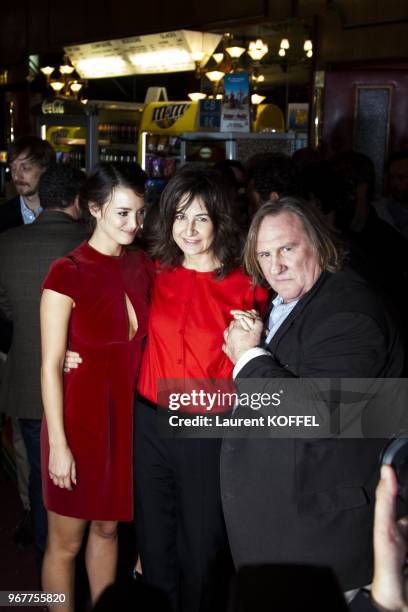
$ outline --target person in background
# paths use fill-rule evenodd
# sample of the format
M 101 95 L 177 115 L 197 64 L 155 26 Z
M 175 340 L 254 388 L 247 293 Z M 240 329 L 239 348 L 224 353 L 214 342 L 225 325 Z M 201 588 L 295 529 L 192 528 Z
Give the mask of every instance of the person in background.
M 35 136 L 26 136 L 17 140 L 9 146 L 7 157 L 14 186 L 18 195 L 0 206 L 0 232 L 19 225 L 32 223 L 42 210 L 38 190 L 40 177 L 50 165 L 56 161 L 54 148 L 47 142 Z
M 46 513 L 42 501 L 40 459 L 40 433 L 43 410 L 40 387 L 40 346 L 39 307 L 42 283 L 52 262 L 57 258 L 67 253 L 85 238 L 85 229 L 77 221 L 79 214 L 78 194 L 84 179 L 84 174 L 72 167 L 54 164 L 48 167 L 41 177 L 39 187 L 39 195 L 43 212 L 32 224 L 12 229 L 0 235 L 0 311 L 11 318 L 13 325 L 13 337 L 0 390 L 0 404 L 3 411 L 17 421 L 22 434 L 29 464 L 29 494 L 37 555 L 41 559 L 45 549 L 47 529 Z
M 38 189 L 40 177 L 49 165 L 55 162 L 55 151 L 49 143 L 35 136 L 26 136 L 17 140 L 9 146 L 7 157 L 14 187 L 18 195 L 0 205 L 0 232 L 25 224 L 30 224 L 37 218 L 41 211 Z M 32 541 L 30 501 L 28 480 L 30 469 L 22 433 L 17 419 L 12 419 L 13 440 L 19 493 L 24 510 L 23 518 L 16 527 L 13 538 L 15 543 L 19 545 L 26 545 Z M 10 319 L 0 315 L 0 349 L 4 356 L 4 362 L 9 349 L 12 336 L 12 323 Z
M 408 149 L 393 153 L 390 157 L 387 166 L 387 174 L 388 192 L 386 197 L 375 202 L 374 205 L 379 217 L 392 226 L 406 238 L 408 239 Z
M 381 470 L 381 477 L 376 490 L 376 499 L 374 519 L 374 574 L 371 592 L 372 602 L 381 612 L 408 612 L 408 600 L 406 591 L 405 578 L 403 572 L 405 566 L 408 547 L 408 515 L 396 520 L 396 505 L 398 484 L 395 472 L 390 465 L 382 465 Z
M 125 247 L 132 244 L 143 218 L 145 174 L 139 167 L 104 163 L 97 165 L 80 191 L 80 202 L 84 213 L 90 216 L 94 229 L 89 242 L 84 242 L 67 256 L 54 262 L 43 285 L 44 289 L 41 300 L 42 394 L 45 413 L 41 436 L 41 459 L 44 502 L 48 512 L 48 538 L 43 564 L 43 587 L 45 591 L 67 594 L 68 602 L 64 609 L 74 611 L 74 566 L 86 528 L 90 522 L 85 557 L 93 605 L 104 589 L 115 580 L 117 559 L 117 522 L 133 520 L 132 434 L 133 428 L 133 401 L 143 342 L 146 336 L 152 271 L 151 262 L 141 250 L 128 251 Z M 80 352 L 87 366 L 63 375 L 63 361 L 67 347 Z
M 229 197 L 231 201 L 231 208 L 234 219 L 237 226 L 241 231 L 245 238 L 250 222 L 250 203 L 246 191 L 246 174 L 245 169 L 241 162 L 237 160 L 225 160 L 214 164 L 213 168 L 223 176 L 230 192 Z
M 373 162 L 365 155 L 351 150 L 334 156 L 328 163 L 337 180 L 332 183 L 337 195 L 333 195 L 333 202 L 337 201 L 334 217 L 334 224 L 349 249 L 349 262 L 352 268 L 368 280 L 371 286 L 376 288 L 386 302 L 394 318 L 396 324 L 402 333 L 408 348 L 408 242 L 398 230 L 379 217 L 373 203 L 375 188 L 375 171 Z M 344 198 L 340 203 L 338 197 L 343 192 Z M 337 184 L 343 182 L 343 191 Z
M 261 205 L 268 201 L 275 201 L 282 197 L 303 195 L 299 171 L 293 160 L 285 154 L 279 153 L 269 153 L 256 155 L 250 159 L 247 165 L 247 178 L 248 182 L 247 189 L 248 196 L 250 200 L 252 209 L 252 216 Z
M 320 150 L 312 147 L 305 147 L 298 149 L 292 154 L 292 158 L 297 168 L 301 171 L 306 171 L 309 166 L 313 164 L 318 163 L 322 160 L 322 154 Z

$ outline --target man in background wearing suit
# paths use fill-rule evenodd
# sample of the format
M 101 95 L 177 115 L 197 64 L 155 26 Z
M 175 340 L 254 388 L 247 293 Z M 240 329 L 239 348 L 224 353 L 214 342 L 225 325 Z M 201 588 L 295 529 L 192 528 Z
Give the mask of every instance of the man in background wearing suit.
M 235 365 L 234 376 L 238 389 L 245 379 L 256 378 L 265 381 L 276 378 L 397 378 L 402 375 L 403 357 L 399 336 L 381 302 L 363 279 L 342 265 L 344 257 L 334 241 L 319 214 L 305 204 L 290 197 L 263 205 L 254 218 L 248 236 L 245 257 L 247 268 L 257 282 L 266 281 L 276 293 L 268 324 L 268 333 L 263 348 L 259 348 L 264 324 L 254 313 L 235 312 L 236 319 L 225 332 L 224 350 Z M 379 454 L 383 441 L 378 439 L 330 438 L 247 439 L 224 438 L 221 456 L 221 483 L 224 512 L 235 566 L 266 564 L 304 564 L 332 567 L 349 601 L 372 580 L 372 527 L 375 485 L 378 479 Z M 238 406 L 233 416 L 239 417 L 243 407 Z M 357 608 L 360 595 L 351 603 Z
M 43 211 L 33 223 L 9 230 L 0 236 L 0 312 L 2 316 L 11 318 L 13 323 L 13 336 L 0 391 L 0 405 L 5 413 L 19 420 L 30 466 L 30 476 L 29 489 L 35 540 L 39 559 L 45 547 L 46 533 L 46 514 L 42 501 L 40 463 L 40 435 L 42 408 L 40 385 L 40 344 L 39 307 L 42 283 L 52 262 L 57 258 L 65 255 L 79 244 L 85 237 L 85 232 L 79 221 L 78 194 L 83 181 L 83 173 L 76 169 L 62 164 L 53 164 L 40 176 L 39 195 Z
M 7 157 L 13 182 L 17 192 L 17 196 L 0 205 L 0 232 L 24 224 L 32 223 L 41 212 L 41 208 L 38 188 L 40 177 L 49 165 L 55 162 L 55 151 L 49 143 L 35 136 L 26 136 L 17 140 L 9 146 Z
M 49 165 L 55 161 L 55 152 L 49 143 L 35 136 L 26 136 L 19 139 L 10 145 L 7 156 L 14 185 L 18 195 L 0 205 L 0 232 L 25 224 L 31 224 L 37 217 L 41 211 L 38 189 L 39 180 L 42 174 Z M 15 543 L 24 546 L 32 541 L 32 533 L 30 525 L 31 515 L 28 488 L 29 467 L 23 439 L 17 419 L 12 419 L 13 439 L 19 493 L 24 510 L 23 518 L 16 527 L 13 537 Z M 6 358 L 10 346 L 12 334 L 12 323 L 4 318 L 0 312 L 0 382 Z

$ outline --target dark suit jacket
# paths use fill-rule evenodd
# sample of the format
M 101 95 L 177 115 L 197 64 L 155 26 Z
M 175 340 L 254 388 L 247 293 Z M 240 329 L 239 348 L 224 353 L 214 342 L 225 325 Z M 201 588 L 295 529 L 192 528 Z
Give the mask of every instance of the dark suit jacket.
M 0 232 L 22 225 L 24 224 L 23 218 L 21 212 L 20 201 L 19 196 L 11 199 L 0 205 Z
M 332 566 L 344 591 L 371 583 L 372 570 L 372 518 L 375 486 L 378 476 L 379 453 L 384 441 L 375 439 L 231 439 L 225 438 L 221 455 L 221 482 L 224 512 L 233 556 L 236 566 L 265 563 L 298 563 Z M 279 329 L 268 347 L 272 356 L 259 356 L 253 359 L 239 372 L 237 381 L 250 378 L 349 378 L 400 377 L 404 359 L 398 335 L 382 304 L 361 278 L 347 270 L 335 274 L 323 273 L 315 285 L 298 303 Z
M 9 230 L 0 236 L 0 312 L 13 319 L 13 336 L 0 390 L 0 410 L 12 416 L 23 418 L 41 418 L 43 412 L 40 389 L 40 346 L 39 305 L 41 293 L 41 286 L 51 264 L 56 258 L 65 255 L 77 246 L 85 237 L 85 231 L 81 225 L 63 212 L 46 210 L 33 223 Z

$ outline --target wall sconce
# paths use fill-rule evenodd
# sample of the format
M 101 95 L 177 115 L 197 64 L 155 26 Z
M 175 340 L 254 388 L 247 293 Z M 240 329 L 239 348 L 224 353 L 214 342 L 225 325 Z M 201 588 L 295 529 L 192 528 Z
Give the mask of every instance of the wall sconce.
M 256 61 L 260 61 L 268 51 L 268 45 L 263 42 L 262 39 L 258 39 L 255 41 L 251 41 L 249 44 L 248 51 L 247 51 L 252 60 Z
M 280 48 L 286 50 L 288 50 L 290 47 L 289 39 L 285 37 L 281 40 L 280 44 Z

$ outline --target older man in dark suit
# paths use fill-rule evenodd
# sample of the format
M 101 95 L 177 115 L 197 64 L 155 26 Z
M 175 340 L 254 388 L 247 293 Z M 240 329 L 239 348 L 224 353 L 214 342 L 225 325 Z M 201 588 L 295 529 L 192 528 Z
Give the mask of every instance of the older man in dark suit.
M 305 378 L 392 378 L 401 376 L 403 364 L 402 350 L 398 334 L 382 304 L 363 279 L 342 266 L 342 255 L 320 217 L 303 203 L 289 198 L 265 205 L 257 212 L 250 229 L 246 249 L 246 265 L 256 280 L 266 280 L 276 293 L 268 324 L 267 339 L 260 349 L 263 324 L 255 312 L 236 312 L 236 319 L 226 331 L 224 350 L 235 364 L 234 375 L 238 387 L 244 379 Z M 334 570 L 344 591 L 354 595 L 356 590 L 370 583 L 372 575 L 372 520 L 375 484 L 378 478 L 378 459 L 382 441 L 375 439 L 226 439 L 222 443 L 221 476 L 224 512 L 233 556 L 237 566 L 268 563 L 284 563 L 326 565 Z
M 18 418 L 25 444 L 30 467 L 30 497 L 36 543 L 39 554 L 44 550 L 46 537 L 46 515 L 42 502 L 40 466 L 40 431 L 43 408 L 41 400 L 40 381 L 40 349 L 39 306 L 42 283 L 52 262 L 57 258 L 66 254 L 80 243 L 86 237 L 83 227 L 77 220 L 79 216 L 78 195 L 84 176 L 78 169 L 62 165 L 52 165 L 40 177 L 39 194 L 43 211 L 33 223 L 12 229 L 2 234 L 0 238 L 0 312 L 13 320 L 13 336 L 0 391 L 0 403 L 2 411 L 13 417 Z

